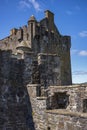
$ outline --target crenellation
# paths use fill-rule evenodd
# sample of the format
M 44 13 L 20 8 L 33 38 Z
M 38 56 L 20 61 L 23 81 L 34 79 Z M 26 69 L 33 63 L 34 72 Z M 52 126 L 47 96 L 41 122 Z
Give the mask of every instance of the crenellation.
M 10 30 L 10 35 L 16 35 L 18 30 L 19 29 L 14 28 Z
M 23 29 L 21 28 L 19 28 L 17 34 L 17 39 L 20 43 L 23 39 Z

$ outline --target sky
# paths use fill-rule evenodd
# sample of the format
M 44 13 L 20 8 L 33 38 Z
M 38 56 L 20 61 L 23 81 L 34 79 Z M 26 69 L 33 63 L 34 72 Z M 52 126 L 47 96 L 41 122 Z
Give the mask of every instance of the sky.
M 45 10 L 49 10 L 53 12 L 55 15 L 55 23 L 59 31 L 62 35 L 70 35 L 71 37 L 71 61 L 72 75 L 72 79 L 73 83 L 80 83 L 87 82 L 87 0 L 0 0 L 0 39 L 2 39 L 10 34 L 10 30 L 15 27 L 16 28 L 18 28 L 24 25 L 27 25 L 27 22 L 31 15 L 34 15 L 39 22 L 44 16 L 44 12 Z

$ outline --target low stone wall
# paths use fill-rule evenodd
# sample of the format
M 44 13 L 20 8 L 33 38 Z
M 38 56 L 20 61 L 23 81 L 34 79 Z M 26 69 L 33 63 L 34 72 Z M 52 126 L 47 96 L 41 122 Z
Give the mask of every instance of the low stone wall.
M 40 88 L 40 84 L 29 84 L 28 86 L 27 84 L 28 95 L 29 93 L 30 100 L 32 107 L 32 114 L 35 127 L 35 130 L 86 130 L 87 128 L 87 113 L 83 113 L 82 110 L 83 110 L 82 107 L 79 108 L 79 111 L 77 111 L 78 109 L 73 109 L 73 105 L 76 104 L 76 108 L 77 108 L 78 104 L 82 105 L 82 101 L 85 97 L 86 99 L 86 93 L 87 87 L 82 85 L 82 86 L 77 85 L 69 86 L 60 86 L 62 87 L 56 86 L 51 86 L 48 91 L 48 95 L 52 96 L 55 92 L 59 92 L 61 93 L 66 92 L 71 95 L 70 96 L 69 102 L 70 101 L 72 100 L 74 102 L 70 102 L 72 106 L 72 109 L 68 108 L 71 106 L 69 106 L 65 109 L 59 109 L 47 110 L 47 106 L 49 102 L 47 97 L 41 97 L 37 94 L 39 94 L 37 90 L 41 89 Z M 52 103 L 54 104 L 54 100 Z
M 32 108 L 32 113 L 33 119 L 35 126 L 35 130 L 46 130 L 47 128 L 47 123 L 46 118 L 47 120 L 46 109 L 46 97 L 37 97 L 38 95 L 37 87 L 38 89 L 40 87 L 39 84 L 30 84 L 26 86 L 28 87 L 27 88 L 30 99 L 31 104 Z
M 87 130 L 87 114 L 85 114 L 77 112 L 71 112 L 64 110 L 48 110 L 50 111 L 46 111 L 47 115 L 47 123 L 49 130 Z
M 69 98 L 69 104 L 68 104 L 66 109 L 70 111 L 77 112 L 84 112 L 84 109 L 87 109 L 84 107 L 87 107 L 87 106 L 86 106 L 83 104 L 85 99 L 87 99 L 87 85 L 72 85 L 70 86 L 50 86 L 49 89 L 48 94 L 48 98 L 50 95 L 51 99 L 55 94 L 60 93 L 61 93 L 61 94 L 65 92 L 67 96 L 68 94 Z M 56 100 L 50 102 L 52 102 L 52 105 L 55 104 Z M 51 100 L 53 100 L 52 98 Z M 86 110 L 85 111 L 86 113 Z

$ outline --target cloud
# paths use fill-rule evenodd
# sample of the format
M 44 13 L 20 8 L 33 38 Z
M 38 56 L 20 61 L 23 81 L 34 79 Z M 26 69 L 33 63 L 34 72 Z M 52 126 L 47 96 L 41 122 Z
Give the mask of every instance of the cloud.
M 71 54 L 74 55 L 74 54 L 78 54 L 78 50 L 77 49 L 73 49 L 72 51 L 71 49 Z
M 19 6 L 22 8 L 29 8 L 33 7 L 37 12 L 42 10 L 40 4 L 35 0 L 22 0 L 19 2 Z
M 76 49 L 72 49 L 71 51 L 71 55 L 76 55 L 83 56 L 87 56 L 87 50 L 82 50 L 80 51 Z
M 19 2 L 20 7 L 23 8 L 30 8 L 30 5 L 27 1 L 23 0 Z
M 79 55 L 82 56 L 87 56 L 87 51 L 85 50 L 83 50 L 79 52 Z
M 83 31 L 79 33 L 79 36 L 82 37 L 87 37 L 87 30 L 85 31 Z
M 71 74 L 76 75 L 87 75 L 87 71 L 75 71 Z
M 36 11 L 41 11 L 40 4 L 35 0 L 28 0 L 32 5 Z
M 66 14 L 69 15 L 75 15 L 80 11 L 80 7 L 81 6 L 77 5 L 75 6 L 69 10 L 66 11 Z
M 68 10 L 67 9 L 66 14 L 71 15 L 73 14 L 72 11 Z

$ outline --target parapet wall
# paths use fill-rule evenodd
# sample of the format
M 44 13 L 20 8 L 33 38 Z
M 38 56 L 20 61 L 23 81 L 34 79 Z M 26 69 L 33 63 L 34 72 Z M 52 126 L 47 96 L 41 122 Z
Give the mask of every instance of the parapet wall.
M 45 91 L 48 96 L 46 97 L 39 96 L 38 90 L 39 90 L 40 85 L 38 84 L 32 84 L 27 86 L 28 93 L 30 96 L 30 100 L 32 105 L 32 109 L 33 113 L 32 113 L 35 125 L 35 129 L 38 130 L 86 130 L 87 128 L 87 115 L 86 111 L 83 111 L 83 109 L 85 110 L 87 109 L 87 105 L 83 103 L 84 101 L 82 100 L 86 99 L 86 95 L 87 86 L 81 85 L 83 86 L 78 85 L 66 86 L 52 86 L 48 89 Z M 65 91 L 68 95 L 69 93 L 69 104 L 71 104 L 71 108 L 70 110 L 70 106 L 66 108 L 50 108 L 49 110 L 48 105 L 50 103 L 55 104 L 56 100 L 58 101 L 57 99 L 53 100 L 52 99 L 52 96 L 56 94 L 54 93 L 59 93 L 63 94 Z M 48 98 L 49 97 L 51 97 L 50 100 L 48 100 Z M 62 101 L 64 100 L 59 100 Z M 78 108 L 79 105 L 79 110 Z M 61 96 L 60 97 L 61 99 Z M 49 102 L 50 101 L 52 102 Z M 75 105 L 77 106 L 74 106 Z
M 48 93 L 49 97 L 48 95 L 48 100 L 51 100 L 52 104 L 53 105 L 49 107 L 52 107 L 52 109 L 55 109 L 59 107 L 55 104 L 58 104 L 58 99 L 59 101 L 59 102 L 63 102 L 64 103 L 65 101 L 65 106 L 66 110 L 72 111 L 75 112 L 86 112 L 86 108 L 84 107 L 86 107 L 87 95 L 87 85 L 73 85 L 69 86 L 50 86 Z M 63 108 L 62 107 L 62 104 L 61 103 L 59 103 L 60 105 L 59 109 Z M 51 105 L 51 103 L 49 104 Z M 60 97 L 60 100 L 59 99 Z
M 46 130 L 86 130 L 87 128 L 87 122 L 86 124 L 87 120 L 87 114 L 80 113 L 76 112 L 69 112 L 65 110 L 51 110 L 46 112 L 48 119 L 47 117 L 48 121 L 47 119 L 47 125 L 48 125 Z

